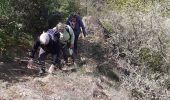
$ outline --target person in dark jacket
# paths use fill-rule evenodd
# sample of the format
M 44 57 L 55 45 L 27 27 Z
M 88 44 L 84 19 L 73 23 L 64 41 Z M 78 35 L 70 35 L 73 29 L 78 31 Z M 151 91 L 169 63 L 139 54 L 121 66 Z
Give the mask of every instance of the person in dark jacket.
M 42 33 L 38 39 L 33 46 L 30 57 L 32 58 L 29 60 L 28 67 L 32 67 L 33 59 L 35 55 L 35 54 L 39 47 L 40 47 L 38 60 L 40 65 L 41 65 L 39 69 L 40 69 L 39 71 L 39 75 L 43 75 L 46 71 L 44 70 L 46 69 L 45 65 L 45 61 L 47 54 L 51 54 L 53 59 L 52 58 L 52 63 L 48 71 L 50 72 L 48 73 L 53 73 L 54 69 L 58 67 L 60 69 L 61 69 L 60 60 L 60 51 L 61 49 L 60 44 L 58 40 L 59 36 L 60 35 L 55 33 L 58 33 L 55 31 L 58 31 L 54 28 L 55 29 L 50 29 L 47 31 Z
M 85 38 L 86 37 L 86 33 L 84 25 L 82 21 L 82 18 L 77 14 L 71 14 L 68 18 L 66 24 L 71 26 L 74 32 L 75 37 L 74 44 L 74 52 L 77 56 L 77 45 L 79 36 L 81 32 L 81 29 Z

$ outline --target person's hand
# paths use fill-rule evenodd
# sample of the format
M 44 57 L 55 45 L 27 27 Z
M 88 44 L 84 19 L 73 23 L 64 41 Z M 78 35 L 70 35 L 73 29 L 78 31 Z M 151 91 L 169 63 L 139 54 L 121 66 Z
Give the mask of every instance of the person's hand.
M 72 55 L 73 53 L 73 49 L 69 48 L 69 54 Z
M 32 58 L 28 61 L 27 68 L 32 69 L 33 67 L 33 59 Z

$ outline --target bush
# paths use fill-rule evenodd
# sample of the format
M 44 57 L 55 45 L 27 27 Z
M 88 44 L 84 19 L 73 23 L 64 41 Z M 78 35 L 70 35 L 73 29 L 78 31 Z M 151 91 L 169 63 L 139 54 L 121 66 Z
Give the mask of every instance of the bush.
M 161 67 L 163 64 L 163 58 L 159 52 L 156 52 L 152 51 L 148 48 L 141 48 L 139 55 L 141 63 L 146 63 L 146 67 L 147 66 L 153 70 L 154 71 L 160 71 L 161 72 L 162 71 Z
M 14 47 L 16 47 L 17 51 L 20 49 L 21 51 L 29 48 L 32 44 L 33 39 L 37 39 L 37 36 L 42 33 L 42 31 L 46 29 L 48 27 L 48 23 L 47 20 L 50 14 L 60 12 L 64 14 L 64 19 L 71 13 L 69 12 L 78 11 L 79 7 L 76 2 L 75 0 L 37 0 L 1 0 L 0 3 L 0 29 L 0 48 L 1 56 L 3 53 L 7 53 L 3 55 L 9 55 L 8 50 L 10 53 L 10 49 Z

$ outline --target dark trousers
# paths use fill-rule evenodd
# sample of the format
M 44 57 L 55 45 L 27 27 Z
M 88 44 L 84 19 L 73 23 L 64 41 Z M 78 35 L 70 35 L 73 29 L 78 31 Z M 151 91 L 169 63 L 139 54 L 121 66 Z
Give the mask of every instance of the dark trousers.
M 62 52 L 64 61 L 68 62 L 66 61 L 68 61 L 68 57 L 71 57 L 73 59 L 73 63 L 75 59 L 74 60 L 75 56 L 74 58 L 74 52 L 71 56 L 69 53 L 69 48 L 71 44 L 69 43 L 65 44 L 62 44 Z
M 49 53 L 45 51 L 41 48 L 40 49 L 39 54 L 39 58 L 38 58 L 40 66 L 41 69 L 45 69 L 45 61 L 46 57 Z M 52 64 L 57 65 L 58 65 L 59 69 L 61 67 L 60 64 L 61 63 L 60 58 L 60 53 L 58 52 L 59 53 L 51 54 L 52 56 Z
M 75 34 L 74 47 L 74 54 L 77 55 L 77 45 L 78 43 L 79 33 L 78 35 L 76 34 Z

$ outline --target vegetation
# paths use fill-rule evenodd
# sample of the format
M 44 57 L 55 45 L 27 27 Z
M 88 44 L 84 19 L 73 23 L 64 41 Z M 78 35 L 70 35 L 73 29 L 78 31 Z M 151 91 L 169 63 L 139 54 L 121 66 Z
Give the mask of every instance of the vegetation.
M 102 27 L 108 31 L 107 35 L 109 35 L 104 44 L 105 47 L 108 54 L 108 62 L 112 63 L 113 70 L 117 70 L 125 73 L 119 76 L 120 80 L 122 80 L 122 87 L 127 88 L 131 91 L 131 95 L 133 96 L 135 100 L 154 100 L 156 99 L 161 100 L 165 100 L 169 98 L 166 92 L 168 88 L 167 87 L 166 79 L 169 79 L 169 73 L 170 69 L 169 54 L 170 54 L 169 49 L 169 24 L 169 4 L 170 4 L 168 0 L 157 0 L 159 1 L 151 0 L 105 0 L 107 1 L 98 0 L 97 3 L 92 0 L 87 0 L 89 9 L 87 7 L 87 14 L 95 16 L 102 24 Z M 130 74 L 127 78 L 126 70 L 130 72 Z M 126 56 L 121 57 L 126 53 Z M 163 82 L 162 85 L 158 83 Z M 109 68 L 112 66 L 110 64 Z
M 169 0 L 1 0 L 0 3 L 0 61 L 12 61 L 14 57 L 23 56 L 28 49 L 32 44 L 33 40 L 48 26 L 47 18 L 50 14 L 59 12 L 63 14 L 63 19 L 65 20 L 71 12 L 80 12 L 81 15 L 92 18 L 94 18 L 87 23 L 85 20 L 86 25 L 89 35 L 80 46 L 82 51 L 81 56 L 85 57 L 83 61 L 79 61 L 79 65 L 83 70 L 83 65 L 90 63 L 98 63 L 95 65 L 89 65 L 85 67 L 87 68 L 90 66 L 94 67 L 96 76 L 102 75 L 110 79 L 119 83 L 119 89 L 123 89 L 127 91 L 132 98 L 132 100 L 166 100 L 170 99 L 169 95 L 170 87 L 170 73 L 170 50 L 170 43 L 169 39 L 170 27 L 170 4 Z M 113 86 L 112 82 L 110 86 Z
M 33 40 L 48 26 L 47 19 L 48 16 L 53 13 L 59 13 L 57 12 L 63 13 L 63 14 L 65 18 L 71 13 L 77 10 L 78 10 L 78 5 L 76 5 L 76 1 L 72 0 L 46 0 L 1 0 L 0 3 L 0 21 L 1 25 L 0 30 L 0 45 L 1 59 L 5 57 L 5 56 L 2 55 L 6 55 L 13 56 L 10 54 L 8 54 L 11 48 L 12 50 L 14 46 L 16 47 L 16 51 L 28 48 L 32 45 Z

